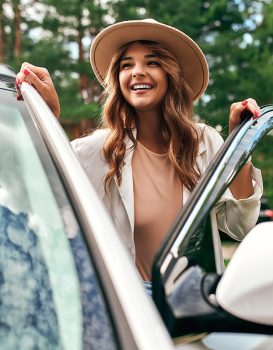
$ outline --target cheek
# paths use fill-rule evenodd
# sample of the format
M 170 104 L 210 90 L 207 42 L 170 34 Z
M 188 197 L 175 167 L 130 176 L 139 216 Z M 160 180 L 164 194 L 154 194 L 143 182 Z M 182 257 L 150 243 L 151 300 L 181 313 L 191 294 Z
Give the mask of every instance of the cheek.
M 168 81 L 168 77 L 164 70 L 163 69 L 158 72 L 158 79 L 160 82 L 161 88 L 166 92 L 168 88 L 169 84 Z
M 122 94 L 124 94 L 126 85 L 126 78 L 124 74 L 120 73 L 119 76 L 119 83 Z

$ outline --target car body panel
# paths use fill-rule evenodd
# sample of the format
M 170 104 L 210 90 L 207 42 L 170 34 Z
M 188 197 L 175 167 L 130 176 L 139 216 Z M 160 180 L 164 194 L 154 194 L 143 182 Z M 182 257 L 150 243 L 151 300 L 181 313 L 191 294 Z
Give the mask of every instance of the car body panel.
M 193 342 L 177 346 L 176 350 L 241 350 L 271 350 L 273 347 L 273 336 L 258 334 L 236 333 L 220 333 L 213 333 L 206 335 L 202 335 L 202 340 L 194 341 L 194 336 L 192 339 L 188 339 L 189 341 L 193 340 Z

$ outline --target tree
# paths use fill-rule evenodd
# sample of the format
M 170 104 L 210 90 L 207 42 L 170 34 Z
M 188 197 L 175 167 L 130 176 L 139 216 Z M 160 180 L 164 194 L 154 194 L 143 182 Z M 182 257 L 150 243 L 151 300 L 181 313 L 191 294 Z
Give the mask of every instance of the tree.
M 13 0 L 12 2 L 12 6 L 14 14 L 14 18 L 15 36 L 14 55 L 15 59 L 18 60 L 21 54 L 22 45 L 22 41 L 21 22 L 21 13 L 20 0 Z
M 104 25 L 105 8 L 96 1 L 80 0 L 60 0 L 56 2 L 52 0 L 39 1 L 35 0 L 1 0 L 0 7 L 0 62 L 7 63 L 18 71 L 23 61 L 30 62 L 38 66 L 46 67 L 52 76 L 56 85 L 62 106 L 62 110 L 66 118 L 78 120 L 96 112 L 96 118 L 99 113 L 96 102 L 100 93 L 100 87 L 91 70 L 89 60 L 89 49 L 92 39 Z
M 51 31 L 54 35 L 53 40 L 59 39 L 61 45 L 71 50 L 67 60 L 67 67 L 62 67 L 61 71 L 69 71 L 70 76 L 66 76 L 66 83 L 62 82 L 62 88 L 66 88 L 66 92 L 76 91 L 72 88 L 73 82 L 78 84 L 78 92 L 75 97 L 70 96 L 71 100 L 81 101 L 86 104 L 95 102 L 98 94 L 98 85 L 90 68 L 89 57 L 89 46 L 93 35 L 96 35 L 103 22 L 103 15 L 105 11 L 93 1 L 75 0 L 62 0 L 57 3 L 52 0 L 48 0 L 44 2 L 49 6 L 43 22 L 43 29 Z M 76 112 L 83 111 L 83 107 L 76 109 Z M 70 116 L 71 110 L 68 109 L 66 115 Z M 89 43 L 88 48 L 84 44 L 84 40 Z
M 0 62 L 3 62 L 5 58 L 4 47 L 5 49 L 5 45 L 4 28 L 4 20 L 3 5 L 3 1 L 1 0 L 0 5 Z

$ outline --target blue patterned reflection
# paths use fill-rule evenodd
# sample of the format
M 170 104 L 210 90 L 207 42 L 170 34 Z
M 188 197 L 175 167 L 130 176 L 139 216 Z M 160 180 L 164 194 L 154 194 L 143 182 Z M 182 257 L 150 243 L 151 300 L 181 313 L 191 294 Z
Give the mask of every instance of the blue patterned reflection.
M 74 257 L 80 285 L 84 328 L 83 341 L 84 349 L 112 350 L 116 349 L 111 326 L 109 322 L 107 311 L 104 304 L 96 276 L 95 275 L 84 242 L 79 234 L 75 238 L 70 240 L 72 250 Z
M 16 214 L 6 207 L 0 206 L 0 338 L 2 343 L 4 338 L 4 349 L 62 349 L 57 319 L 50 282 L 46 266 L 37 235 L 28 225 L 28 214 L 22 213 Z M 111 350 L 116 349 L 112 329 L 96 277 L 84 243 L 80 234 L 69 240 L 74 258 L 80 284 L 83 319 L 83 349 L 96 349 Z
M 0 314 L 0 332 L 1 344 L 5 339 L 5 349 L 61 349 L 58 327 L 50 283 L 46 267 L 36 234 L 29 228 L 28 221 L 28 215 L 24 213 L 15 214 L 6 207 L 0 206 Z

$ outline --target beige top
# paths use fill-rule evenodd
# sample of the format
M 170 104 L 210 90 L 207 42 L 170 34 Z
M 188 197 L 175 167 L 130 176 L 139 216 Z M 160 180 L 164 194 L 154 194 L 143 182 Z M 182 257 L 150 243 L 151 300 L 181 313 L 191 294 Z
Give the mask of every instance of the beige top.
M 132 168 L 132 158 L 134 154 L 134 142 L 129 138 L 125 137 L 126 153 L 122 170 L 122 181 L 119 186 L 116 176 L 111 183 L 110 193 L 105 192 L 104 181 L 106 175 L 109 171 L 109 165 L 104 158 L 103 147 L 109 134 L 109 129 L 101 129 L 88 136 L 74 140 L 71 144 L 79 160 L 89 179 L 112 219 L 116 227 L 118 234 L 132 258 L 135 262 L 135 253 L 134 230 L 135 219 L 134 198 Z M 254 186 L 254 193 L 250 198 L 239 200 L 235 199 L 229 189 L 224 192 L 216 206 L 216 213 L 218 226 L 220 230 L 225 232 L 233 238 L 240 241 L 255 225 L 259 215 L 260 207 L 260 201 L 263 191 L 263 187 L 261 171 L 252 166 L 251 172 Z M 203 134 L 203 140 L 199 145 L 198 154 L 196 160 L 196 164 L 202 175 L 211 163 L 219 149 L 223 143 L 223 139 L 216 130 L 204 124 L 195 124 L 197 131 Z M 186 205 L 191 193 L 184 185 L 183 188 L 183 205 Z M 137 138 L 136 130 L 133 130 L 134 138 Z
M 182 206 L 182 188 L 180 180 L 173 166 L 168 158 L 168 154 L 158 154 L 151 151 L 144 147 L 141 143 L 137 142 L 132 161 L 135 217 L 134 239 L 136 250 L 136 265 L 143 279 L 146 280 L 151 280 L 151 271 L 153 260 L 160 244 L 177 215 Z

